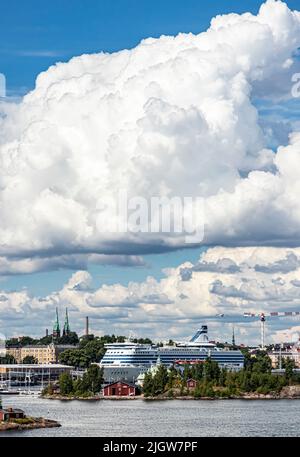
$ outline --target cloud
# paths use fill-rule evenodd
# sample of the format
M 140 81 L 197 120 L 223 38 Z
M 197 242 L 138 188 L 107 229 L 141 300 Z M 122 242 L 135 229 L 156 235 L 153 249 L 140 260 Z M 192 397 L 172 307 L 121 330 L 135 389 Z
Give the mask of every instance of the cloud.
M 298 257 L 292 252 L 288 252 L 286 257 L 269 265 L 256 265 L 255 267 L 256 271 L 259 271 L 267 273 L 274 273 L 278 272 L 285 273 L 296 270 L 300 265 L 300 261 Z
M 205 243 L 231 245 L 299 245 L 300 221 L 299 201 L 293 196 L 298 195 L 299 135 L 294 132 L 290 137 L 290 144 L 275 151 L 268 149 L 254 101 L 263 96 L 267 100 L 287 99 L 290 95 L 290 76 L 297 69 L 298 61 L 293 55 L 300 43 L 300 13 L 290 11 L 283 2 L 270 0 L 262 5 L 257 16 L 250 14 L 216 16 L 207 32 L 198 35 L 186 34 L 143 40 L 136 48 L 111 54 L 103 53 L 75 57 L 66 63 L 58 63 L 37 77 L 35 89 L 26 96 L 20 104 L 1 104 L 0 133 L 0 257 L 22 265 L 23 259 L 45 258 L 28 269 L 57 268 L 65 261 L 57 258 L 61 256 L 72 262 L 72 256 L 95 255 L 139 255 L 145 252 L 159 252 L 186 246 L 184 237 L 175 233 L 110 233 L 103 230 L 107 223 L 121 217 L 112 213 L 112 208 L 101 209 L 103 199 L 117 197 L 119 189 L 125 189 L 129 198 L 138 196 L 149 200 L 153 196 L 203 197 L 205 210 Z
M 139 337 L 146 335 L 158 340 L 174 337 L 178 339 L 187 338 L 202 323 L 208 324 L 211 339 L 230 341 L 233 321 L 241 342 L 255 344 L 259 338 L 259 319 L 246 321 L 243 312 L 267 312 L 300 310 L 299 284 L 300 280 L 300 266 L 295 264 L 295 269 L 282 272 L 279 277 L 277 270 L 257 271 L 256 266 L 265 264 L 269 267 L 289 257 L 290 249 L 284 248 L 256 248 L 252 247 L 236 248 L 215 247 L 204 252 L 194 266 L 201 264 L 210 265 L 209 270 L 195 269 L 189 281 L 182 280 L 181 270 L 185 268 L 192 270 L 193 264 L 187 262 L 165 271 L 165 275 L 160 281 L 150 276 L 141 282 L 130 282 L 126 285 L 118 284 L 99 284 L 94 279 L 92 288 L 92 276 L 86 271 L 76 271 L 62 288 L 44 297 L 33 297 L 27 289 L 17 292 L 0 291 L 0 318 L 9 334 L 31 333 L 40 334 L 45 326 L 52 325 L 56 306 L 62 315 L 66 306 L 69 308 L 71 322 L 74 329 L 82 333 L 84 329 L 84 317 L 89 314 L 95 334 L 116 333 L 128 335 L 131 330 Z M 276 332 L 297 324 L 297 317 L 267 319 L 267 333 L 269 341 L 276 336 Z M 217 268 L 223 263 L 229 265 L 234 264 L 239 268 L 236 273 Z M 300 256 L 300 248 L 294 250 L 296 256 Z M 220 314 L 225 314 L 224 319 L 216 316 Z
M 273 341 L 278 343 L 279 342 L 289 342 L 298 343 L 299 346 L 300 325 L 292 325 L 290 328 L 282 329 L 277 330 L 273 336 Z
M 198 272 L 202 271 L 203 272 L 210 272 L 229 273 L 233 274 L 240 271 L 240 267 L 236 265 L 236 263 L 230 259 L 223 258 L 215 262 L 210 262 L 200 261 L 191 267 L 186 267 L 181 269 L 180 272 L 182 280 L 186 281 L 191 279 L 193 271 Z
M 98 265 L 116 265 L 125 267 L 128 266 L 143 266 L 145 263 L 141 256 L 117 255 L 89 254 L 79 254 L 61 255 L 58 254 L 51 257 L 44 257 L 40 256 L 24 258 L 13 257 L 9 259 L 6 257 L 0 257 L 0 276 L 8 276 L 24 274 L 31 274 L 43 271 L 51 271 L 59 269 L 69 269 L 73 270 L 82 269 L 80 270 L 87 269 L 89 265 L 93 264 Z

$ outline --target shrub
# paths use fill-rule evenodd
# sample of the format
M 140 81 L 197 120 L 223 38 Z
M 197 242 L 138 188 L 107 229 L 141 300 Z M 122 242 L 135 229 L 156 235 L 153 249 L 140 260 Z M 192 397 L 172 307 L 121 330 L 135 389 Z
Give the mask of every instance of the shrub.
M 18 424 L 25 425 L 30 424 L 35 422 L 33 418 L 27 417 L 25 418 L 19 418 L 11 419 L 10 422 L 13 422 Z
M 168 398 L 173 398 L 174 397 L 174 393 L 172 389 L 171 388 L 168 392 Z

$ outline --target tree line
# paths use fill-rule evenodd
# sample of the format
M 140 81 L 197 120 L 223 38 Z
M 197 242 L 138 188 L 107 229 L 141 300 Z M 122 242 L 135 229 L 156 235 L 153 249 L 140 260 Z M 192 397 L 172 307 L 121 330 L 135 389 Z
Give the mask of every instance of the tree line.
M 73 380 L 70 374 L 66 372 L 61 374 L 59 378 L 58 385 L 60 395 L 67 396 L 78 396 L 82 397 L 91 396 L 96 394 L 100 392 L 103 382 L 103 368 L 101 368 L 97 365 L 91 365 L 86 371 L 83 375 L 83 377 Z M 44 389 L 43 394 L 52 395 L 56 393 L 55 385 L 51 384 Z
M 145 374 L 143 389 L 145 397 L 163 395 L 171 397 L 175 395 L 177 396 L 192 395 L 196 398 L 201 397 L 228 397 L 238 395 L 245 393 L 257 393 L 266 394 L 273 392 L 279 393 L 284 386 L 291 384 L 300 383 L 300 377 L 293 370 L 294 366 L 294 361 L 290 359 L 285 359 L 285 371 L 284 376 L 271 374 L 271 361 L 265 352 L 261 351 L 253 358 L 247 351 L 245 354 L 245 365 L 243 369 L 239 371 L 232 371 L 220 367 L 217 362 L 208 357 L 203 363 L 199 363 L 192 365 L 186 365 L 183 369 L 167 368 L 161 364 L 154 373 L 149 372 Z M 190 391 L 187 385 L 188 378 L 196 381 L 196 387 Z
M 19 338 L 11 338 L 6 340 L 5 344 L 6 348 L 16 347 L 19 348 L 28 346 L 47 345 L 51 344 L 53 342 L 58 345 L 75 345 L 79 344 L 79 338 L 76 332 L 70 332 L 70 334 L 62 336 L 54 339 L 52 335 L 45 336 L 40 338 L 33 338 L 29 336 L 23 336 Z

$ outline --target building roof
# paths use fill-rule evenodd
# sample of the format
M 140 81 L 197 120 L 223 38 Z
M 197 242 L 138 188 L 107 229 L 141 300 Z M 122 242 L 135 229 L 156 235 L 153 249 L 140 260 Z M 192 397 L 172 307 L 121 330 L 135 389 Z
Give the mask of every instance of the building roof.
M 57 344 L 52 342 L 46 345 L 44 344 L 29 345 L 17 346 L 19 345 L 11 346 L 10 346 L 6 348 L 7 350 L 16 349 L 46 349 L 50 348 L 65 349 L 74 349 L 79 347 L 79 344 Z
M 35 345 L 11 346 L 10 346 L 6 348 L 7 350 L 12 349 L 46 349 L 50 347 L 54 346 L 54 344 L 50 343 L 46 345 L 44 344 L 38 345 L 40 344 Z
M 74 369 L 74 367 L 72 366 L 60 364 L 0 364 L 0 368 L 22 369 L 28 369 L 51 368 L 49 369 L 65 368 Z
M 0 409 L 0 412 L 7 413 L 23 413 L 24 415 L 24 411 L 21 409 L 17 408 L 13 408 L 7 407 L 9 408 L 4 408 Z
M 128 382 L 122 380 L 118 380 L 120 381 L 113 382 L 104 386 L 104 388 L 112 386 L 121 383 L 119 384 L 124 384 L 130 387 L 132 387 L 137 388 L 137 387 L 134 383 Z

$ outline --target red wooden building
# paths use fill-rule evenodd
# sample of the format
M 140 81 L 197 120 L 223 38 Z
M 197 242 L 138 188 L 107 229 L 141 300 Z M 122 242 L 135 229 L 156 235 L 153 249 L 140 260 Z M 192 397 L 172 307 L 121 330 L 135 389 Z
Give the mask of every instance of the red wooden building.
M 20 409 L 7 408 L 5 409 L 0 409 L 0 421 L 8 421 L 11 419 L 17 419 L 24 418 L 25 416 L 24 411 Z
M 103 396 L 135 396 L 137 393 L 137 388 L 134 384 L 123 382 L 125 381 L 118 381 L 104 386 L 103 391 Z
M 193 379 L 189 378 L 191 379 L 189 379 L 186 381 L 186 385 L 188 389 L 195 389 L 197 384 L 197 381 Z

